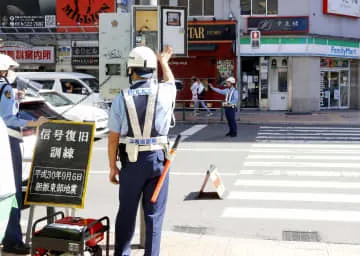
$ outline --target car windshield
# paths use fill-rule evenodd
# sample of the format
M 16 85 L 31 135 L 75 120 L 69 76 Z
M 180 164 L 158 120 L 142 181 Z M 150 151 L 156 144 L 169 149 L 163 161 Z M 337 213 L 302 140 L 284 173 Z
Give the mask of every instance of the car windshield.
M 47 102 L 56 107 L 59 107 L 73 105 L 74 103 L 69 99 L 55 92 L 40 92 L 41 95 Z
M 43 116 L 49 119 L 56 120 L 65 120 L 65 118 L 53 110 L 43 101 L 34 101 L 32 102 L 23 102 L 20 104 L 19 113 L 20 118 L 26 119 L 29 120 L 35 120 L 39 118 L 41 116 Z
M 99 83 L 97 79 L 95 78 L 82 78 L 81 80 L 87 84 L 92 90 L 95 93 L 99 93 Z

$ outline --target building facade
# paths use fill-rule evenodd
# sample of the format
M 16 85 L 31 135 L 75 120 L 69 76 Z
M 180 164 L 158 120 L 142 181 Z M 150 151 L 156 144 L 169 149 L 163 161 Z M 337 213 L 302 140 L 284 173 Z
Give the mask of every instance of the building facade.
M 171 0 L 161 4 L 180 5 L 188 6 L 188 21 L 236 20 L 236 57 L 235 74 L 238 79 L 238 87 L 241 98 L 240 107 L 245 108 L 254 108 L 264 110 L 284 110 L 296 112 L 309 112 L 330 109 L 356 109 L 360 107 L 359 73 L 360 50 L 359 46 L 360 38 L 360 1 L 318 0 L 290 1 L 286 0 L 230 0 L 226 1 L 188 0 Z M 260 36 L 256 45 L 250 37 L 252 31 L 260 31 Z M 192 74 L 203 74 L 200 66 L 192 69 Z M 217 83 L 222 82 L 217 78 Z M 189 57 L 193 52 L 189 51 Z
M 238 55 L 241 61 L 241 70 L 239 76 L 241 82 L 242 102 L 242 107 L 253 107 L 268 110 L 286 110 L 296 112 L 308 112 L 326 109 L 348 109 L 359 108 L 359 67 L 360 51 L 359 46 L 360 28 L 360 3 L 356 1 L 337 1 L 333 0 L 291 1 L 282 0 L 274 1 L 251 1 L 240 1 L 240 27 L 241 35 L 239 40 L 240 45 Z M 249 34 L 253 29 L 261 32 L 259 46 L 253 44 Z M 260 11 L 254 4 L 261 2 L 266 5 Z
M 194 75 L 204 81 L 210 79 L 218 86 L 227 75 L 237 77 L 241 108 L 252 108 L 264 110 L 281 110 L 297 112 L 309 112 L 330 109 L 360 109 L 360 47 L 360 1 L 316 0 L 291 1 L 287 0 L 144 0 L 104 0 L 94 1 L 52 0 L 46 1 L 32 0 L 32 8 L 26 7 L 30 1 L 17 1 L 19 9 L 23 9 L 22 14 L 0 12 L 0 37 L 3 41 L 0 51 L 7 53 L 21 63 L 21 70 L 78 71 L 92 74 L 98 77 L 99 49 L 98 16 L 99 12 L 129 12 L 132 5 L 186 6 L 188 11 L 188 56 L 172 59 L 170 64 L 175 74 L 176 78 L 184 82 L 184 88 L 178 94 L 178 100 L 191 100 L 190 79 Z M 206 95 L 206 100 L 219 99 L 219 95 L 210 92 Z M 257 38 L 251 38 L 252 31 L 261 31 L 253 34 Z M 12 2 L 3 0 L 5 5 Z

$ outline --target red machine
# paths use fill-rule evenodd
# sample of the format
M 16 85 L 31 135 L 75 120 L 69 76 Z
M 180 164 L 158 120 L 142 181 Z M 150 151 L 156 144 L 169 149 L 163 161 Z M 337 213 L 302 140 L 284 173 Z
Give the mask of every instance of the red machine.
M 86 252 L 87 255 L 98 256 L 102 256 L 102 250 L 99 244 L 104 238 L 104 234 L 106 231 L 106 255 L 109 256 L 109 218 L 105 217 L 98 219 L 86 219 L 79 217 L 65 217 L 63 212 L 58 212 L 54 214 L 40 219 L 35 222 L 32 229 L 32 254 L 33 256 L 73 254 L 74 255 L 82 255 Z M 53 223 L 45 225 L 41 230 L 36 230 L 36 228 L 40 222 L 54 220 L 58 215 L 62 217 Z

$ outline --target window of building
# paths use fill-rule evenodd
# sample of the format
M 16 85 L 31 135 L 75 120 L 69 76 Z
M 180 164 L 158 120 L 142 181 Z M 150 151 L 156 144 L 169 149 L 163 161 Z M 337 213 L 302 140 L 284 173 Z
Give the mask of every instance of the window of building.
M 214 0 L 178 0 L 178 6 L 184 6 L 188 8 L 188 15 L 191 16 L 214 16 Z
M 278 14 L 278 0 L 240 0 L 241 11 L 241 15 L 274 15 Z
M 149 0 L 135 0 L 135 4 L 138 5 L 147 5 L 149 4 Z M 158 0 L 158 5 L 161 6 L 169 6 L 169 1 L 171 0 Z
M 169 0 L 158 0 L 158 5 L 163 6 L 169 6 Z

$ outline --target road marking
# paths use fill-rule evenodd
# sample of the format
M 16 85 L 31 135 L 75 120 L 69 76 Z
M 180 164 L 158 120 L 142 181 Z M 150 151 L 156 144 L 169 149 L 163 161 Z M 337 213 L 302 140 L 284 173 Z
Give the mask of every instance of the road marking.
M 307 155 L 287 154 L 278 155 L 262 154 L 253 154 L 247 156 L 247 159 L 260 159 L 287 160 L 341 160 L 345 161 L 349 160 L 360 161 L 360 157 L 357 155 L 350 156 L 346 155 Z
M 299 140 L 301 139 L 295 140 L 297 139 L 292 140 L 286 139 L 288 140 L 278 139 L 256 139 L 256 143 L 280 143 L 299 144 L 312 144 L 316 141 L 317 144 L 328 145 L 332 145 L 330 144 L 337 145 L 342 145 L 345 143 L 344 142 L 349 145 L 350 144 L 354 144 L 358 145 L 360 141 L 360 140 L 317 140 L 311 140 L 305 139 Z
M 296 137 L 300 135 L 303 136 L 320 136 L 331 135 L 329 136 L 335 135 L 347 137 L 351 135 L 352 136 L 360 136 L 360 132 L 358 133 L 338 133 L 332 132 L 334 133 L 325 132 L 321 132 L 315 131 L 308 134 L 304 133 L 293 133 L 289 132 L 285 133 L 277 132 L 265 132 L 264 131 L 256 133 L 259 135 L 281 135 L 294 136 Z
M 325 209 L 323 210 L 301 209 L 277 208 L 249 208 L 231 207 L 224 210 L 221 217 L 228 218 L 256 219 L 270 219 L 293 220 L 300 220 L 323 221 L 353 222 L 360 222 L 360 211 L 342 211 Z
M 256 143 L 252 144 L 253 148 L 290 148 L 288 149 L 297 148 L 323 148 L 327 149 L 332 148 L 336 149 L 340 152 L 343 149 L 360 149 L 360 145 L 346 144 L 339 145 L 339 144 L 334 145 L 330 144 L 318 144 L 318 142 L 315 144 L 302 144 L 298 143 L 298 144 L 275 143 L 271 144 L 267 143 Z
M 281 149 L 277 149 L 271 148 L 269 149 L 251 149 L 250 148 L 249 153 L 268 153 L 266 154 L 273 153 L 287 153 L 306 154 L 315 154 L 313 153 L 320 154 L 324 153 L 329 154 L 334 154 L 339 155 L 343 154 L 347 155 L 352 154 L 360 154 L 360 150 L 343 149 L 339 150 L 339 148 L 329 149 L 306 149 L 306 151 L 305 152 L 303 148 Z
M 314 129 L 308 128 L 310 129 L 260 129 L 260 132 L 300 132 L 298 133 L 306 132 L 310 133 L 317 132 L 331 132 L 329 133 L 336 132 L 340 132 L 345 134 L 347 133 L 351 133 L 356 132 L 354 133 L 360 132 L 360 129 L 341 130 L 335 129 Z
M 310 139 L 314 140 L 318 139 L 325 140 L 339 140 L 337 141 L 344 140 L 355 140 L 360 138 L 358 137 L 354 137 L 344 136 L 338 137 L 334 136 L 329 137 L 321 136 L 314 136 L 310 135 L 306 136 L 302 135 L 296 136 L 287 136 L 283 135 L 285 136 L 256 136 L 256 139 L 295 139 L 293 138 L 302 139 Z
M 347 163 L 327 162 L 275 162 L 277 161 L 273 162 L 266 161 L 266 162 L 261 161 L 258 162 L 254 161 L 254 162 L 250 161 L 246 161 L 245 163 L 244 161 L 244 166 L 259 167 L 293 167 L 322 168 L 349 168 L 356 169 L 360 168 L 360 164 L 354 163 Z
M 302 181 L 295 180 L 268 180 L 246 179 L 240 179 L 235 181 L 235 185 L 238 186 L 261 187 L 288 187 L 295 188 L 293 187 L 300 188 L 325 188 L 348 189 L 360 189 L 360 183 L 356 182 L 337 182 L 323 181 L 301 180 Z
M 292 202 L 296 201 L 297 202 L 318 202 L 339 203 L 352 203 L 356 204 L 360 203 L 360 195 L 348 194 L 312 193 L 299 193 L 277 192 L 256 192 L 236 191 L 232 191 L 228 193 L 227 199 L 234 200 L 248 200 L 271 201 L 287 201 Z
M 262 169 L 254 170 L 246 169 L 242 169 L 239 174 L 244 176 L 251 175 L 273 176 L 288 176 L 293 177 L 291 176 L 312 177 L 347 177 L 356 178 L 360 177 L 360 172 L 354 171 L 322 171 L 310 170 L 312 171 L 303 170 L 299 171 L 295 170 L 278 170 Z
M 184 140 L 190 136 L 191 136 L 203 129 L 208 125 L 195 125 L 191 127 L 186 130 L 181 132 L 180 135 L 182 136 L 181 140 Z
M 216 147 L 210 148 L 181 148 L 181 145 L 178 146 L 180 147 L 176 150 L 178 151 L 182 151 L 201 152 L 249 152 L 250 150 L 251 149 L 235 148 L 214 148 Z M 104 151 L 108 149 L 105 147 L 95 147 L 94 150 Z M 360 149 L 359 152 L 360 154 Z M 288 152 L 287 150 L 286 152 Z
M 360 130 L 360 128 L 346 127 L 328 127 L 318 126 L 314 126 L 308 127 L 310 126 L 305 127 L 301 126 L 260 126 L 260 129 L 288 129 L 292 130 L 296 129 L 303 130 L 309 129 L 310 130 L 316 130 L 320 129 L 325 130 Z
M 206 174 L 206 170 L 203 172 L 175 172 L 169 171 L 170 175 L 179 176 L 205 176 Z M 89 174 L 100 175 L 107 175 L 109 174 L 109 170 L 91 170 L 90 169 Z M 222 172 L 221 171 L 220 176 L 227 176 L 234 177 L 240 175 L 237 173 L 224 173 Z

